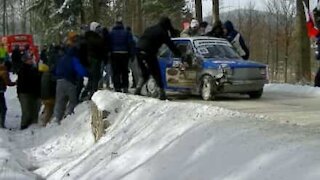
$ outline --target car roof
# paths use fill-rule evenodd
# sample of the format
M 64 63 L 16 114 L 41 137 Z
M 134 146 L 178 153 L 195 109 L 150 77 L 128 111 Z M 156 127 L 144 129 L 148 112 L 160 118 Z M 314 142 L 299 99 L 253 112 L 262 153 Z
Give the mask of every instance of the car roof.
M 232 45 L 227 40 L 223 38 L 219 38 L 204 36 L 198 36 L 196 37 L 184 37 L 172 38 L 173 41 L 180 41 L 187 40 L 192 42 L 207 41 L 209 40 L 210 41 L 214 43 L 216 43 L 230 46 L 231 47 Z
M 225 41 L 227 40 L 223 38 L 219 38 L 204 36 L 198 36 L 194 37 L 182 37 L 172 38 L 172 40 L 192 40 L 190 41 L 199 40 L 210 40 L 221 41 Z

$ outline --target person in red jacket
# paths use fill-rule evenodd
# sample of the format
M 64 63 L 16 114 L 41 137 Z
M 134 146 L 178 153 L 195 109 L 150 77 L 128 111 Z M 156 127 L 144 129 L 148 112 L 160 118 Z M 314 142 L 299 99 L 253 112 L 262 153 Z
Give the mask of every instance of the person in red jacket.
M 4 64 L 0 64 L 0 128 L 5 128 L 5 120 L 7 109 L 5 98 L 5 92 L 7 88 L 7 86 L 13 86 L 16 84 L 10 80 L 10 78 L 9 74 L 7 70 L 7 68 Z

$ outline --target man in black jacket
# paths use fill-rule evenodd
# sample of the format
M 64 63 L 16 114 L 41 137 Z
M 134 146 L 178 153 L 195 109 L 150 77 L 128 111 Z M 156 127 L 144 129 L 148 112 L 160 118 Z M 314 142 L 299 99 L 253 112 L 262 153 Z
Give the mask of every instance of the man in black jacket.
M 21 121 L 21 129 L 26 129 L 30 125 L 33 123 L 38 123 L 38 116 L 40 109 L 41 103 L 40 99 L 41 87 L 41 75 L 38 71 L 38 70 L 34 64 L 33 60 L 27 57 L 25 57 L 22 65 L 18 73 L 17 87 L 17 91 L 18 97 L 21 107 L 22 114 Z
M 12 69 L 13 73 L 17 73 L 19 70 L 22 64 L 21 58 L 22 56 L 19 45 L 15 45 L 14 50 L 13 49 L 11 57 L 12 61 Z
M 99 80 L 100 80 L 102 75 L 101 68 L 102 61 L 104 60 L 105 54 L 105 48 L 104 39 L 101 34 L 102 28 L 103 28 L 100 24 L 96 22 L 92 22 L 91 24 L 90 22 L 90 30 L 86 32 L 84 36 L 85 38 L 86 47 L 88 59 L 87 58 L 88 64 L 88 72 L 89 76 L 88 78 L 88 82 L 81 96 L 82 96 L 81 100 L 87 99 L 91 99 L 91 96 L 98 90 Z M 83 55 L 80 55 L 80 62 L 81 60 L 81 56 Z M 86 64 L 83 65 L 86 66 Z
M 160 89 L 160 99 L 162 100 L 166 99 L 166 96 L 161 76 L 161 73 L 158 61 L 157 56 L 158 51 L 162 44 L 166 44 L 175 55 L 180 56 L 181 54 L 170 38 L 169 31 L 171 35 L 175 29 L 172 27 L 171 20 L 167 17 L 162 17 L 157 25 L 147 28 L 139 40 L 137 45 L 138 53 L 138 59 L 139 65 L 141 69 L 143 77 L 143 81 L 137 85 L 137 88 L 135 94 L 140 95 L 143 84 L 149 79 L 149 75 L 151 74 L 155 80 Z

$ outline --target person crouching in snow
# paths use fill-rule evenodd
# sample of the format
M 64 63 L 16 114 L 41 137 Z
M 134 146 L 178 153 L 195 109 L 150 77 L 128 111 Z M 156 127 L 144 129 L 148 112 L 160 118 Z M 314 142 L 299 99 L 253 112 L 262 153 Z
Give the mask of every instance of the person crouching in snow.
M 5 97 L 5 93 L 7 86 L 13 86 L 16 84 L 10 80 L 10 77 L 6 67 L 4 64 L 0 64 L 0 128 L 5 128 L 5 121 L 7 108 L 6 103 Z
M 69 115 L 73 113 L 78 101 L 77 96 L 77 80 L 81 77 L 87 76 L 87 71 L 80 62 L 77 51 L 79 50 L 75 47 L 70 47 L 64 56 L 58 60 L 57 64 L 54 71 L 57 80 L 56 95 L 56 99 L 54 109 L 54 119 L 53 121 L 59 124 L 64 116 L 65 115 Z

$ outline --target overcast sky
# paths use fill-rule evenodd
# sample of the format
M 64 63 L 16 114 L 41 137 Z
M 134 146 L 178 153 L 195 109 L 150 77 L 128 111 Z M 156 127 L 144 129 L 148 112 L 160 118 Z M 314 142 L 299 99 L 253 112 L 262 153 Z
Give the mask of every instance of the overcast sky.
M 221 11 L 227 11 L 239 8 L 243 8 L 245 7 L 251 2 L 255 4 L 256 9 L 261 10 L 265 9 L 265 5 L 267 0 L 222 0 L 223 2 L 221 9 Z M 211 14 L 212 8 L 212 0 L 203 0 L 203 15 L 206 16 L 210 14 Z M 317 0 L 310 0 L 311 7 L 315 7 Z

